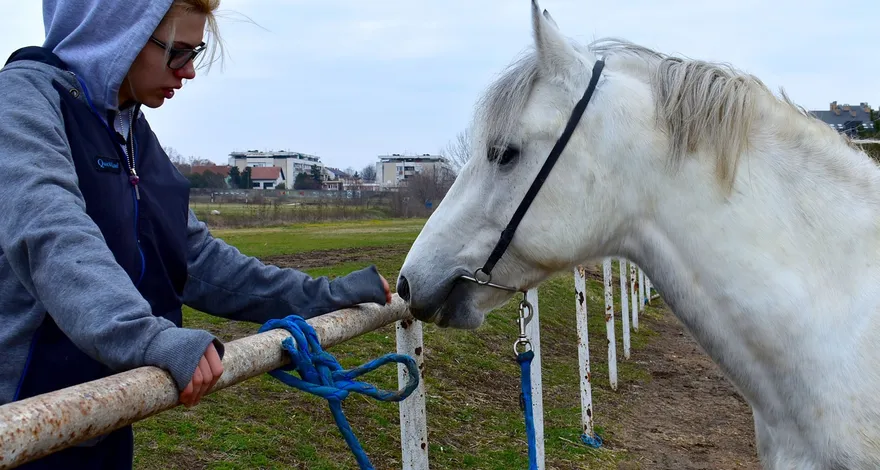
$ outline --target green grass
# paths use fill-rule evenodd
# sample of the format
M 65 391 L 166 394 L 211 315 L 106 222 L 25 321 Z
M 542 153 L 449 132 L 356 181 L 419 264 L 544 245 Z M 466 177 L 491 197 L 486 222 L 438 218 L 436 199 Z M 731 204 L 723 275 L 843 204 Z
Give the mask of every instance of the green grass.
M 204 203 L 194 202 L 189 205 L 197 216 L 213 226 L 234 228 L 280 226 L 302 222 L 317 222 L 331 220 L 358 220 L 387 218 L 390 209 L 388 203 L 379 201 L 339 200 L 330 199 L 321 201 L 292 201 L 278 204 L 268 201 L 249 203 Z M 220 214 L 211 214 L 216 209 Z
M 213 235 L 235 246 L 247 255 L 259 257 L 307 252 L 321 250 L 411 245 L 426 220 L 420 219 L 405 219 L 403 220 L 380 220 L 299 224 L 274 228 L 237 229 L 212 231 Z M 393 269 L 399 269 L 399 265 Z
M 287 386 L 266 375 L 206 397 L 200 405 L 191 409 L 179 407 L 136 424 L 136 468 L 227 469 L 281 468 L 356 469 L 355 461 L 335 425 L 326 402 Z M 519 372 L 510 348 L 517 335 L 515 300 L 490 315 L 485 325 L 476 331 L 448 330 L 425 324 L 425 346 L 429 455 L 432 469 L 506 469 L 527 467 L 527 451 L 522 413 L 518 406 Z M 616 468 L 627 452 L 615 449 L 613 435 L 617 425 L 610 410 L 621 408 L 622 396 L 610 389 L 608 380 L 602 283 L 588 278 L 588 305 L 596 430 L 608 440 L 608 445 L 598 450 L 579 445 L 580 427 L 579 379 L 573 277 L 562 274 L 539 287 L 539 307 L 543 351 L 546 452 L 548 468 Z M 372 246 L 398 247 L 411 245 L 424 221 L 381 221 L 300 225 L 275 229 L 218 231 L 214 234 L 239 247 L 244 253 L 258 257 L 320 250 Z M 354 394 L 342 405 L 353 428 L 376 468 L 400 468 L 400 443 L 397 404 L 380 402 Z M 344 367 L 351 367 L 396 350 L 394 327 L 389 326 L 330 349 Z M 228 321 L 187 309 L 184 326 L 208 329 L 226 341 L 255 333 L 259 325 Z M 406 252 L 398 250 L 392 255 L 306 270 L 313 275 L 338 275 L 374 263 L 389 280 L 395 279 Z M 624 362 L 620 351 L 617 371 L 620 384 L 649 380 L 646 372 L 633 363 Z M 380 387 L 397 389 L 396 367 L 387 367 L 362 378 Z M 654 333 L 643 327 L 631 337 L 634 350 L 650 340 Z M 616 322 L 618 342 L 621 337 L 619 317 Z M 647 315 L 657 315 L 655 308 L 649 306 Z

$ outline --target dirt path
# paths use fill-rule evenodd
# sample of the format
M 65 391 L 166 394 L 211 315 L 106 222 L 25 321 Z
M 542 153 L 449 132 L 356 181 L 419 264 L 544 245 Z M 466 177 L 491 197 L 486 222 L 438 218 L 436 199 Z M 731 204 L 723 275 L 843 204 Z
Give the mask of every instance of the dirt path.
M 297 269 L 306 269 L 318 267 L 331 266 L 344 263 L 362 261 L 370 261 L 382 257 L 398 256 L 406 253 L 408 247 L 401 245 L 390 245 L 392 246 L 354 248 L 323 250 L 318 250 L 294 254 L 270 256 L 261 258 L 263 262 L 283 267 L 289 267 Z
M 686 332 L 676 318 L 667 310 L 661 319 L 640 318 L 640 322 L 659 334 L 645 347 L 633 351 L 632 359 L 650 372 L 652 379 L 644 385 L 622 384 L 619 389 L 628 406 L 620 419 L 620 430 L 614 438 L 618 446 L 628 449 L 634 455 L 634 462 L 625 464 L 620 468 L 665 469 L 760 469 L 754 442 L 754 431 L 750 408 L 709 358 Z

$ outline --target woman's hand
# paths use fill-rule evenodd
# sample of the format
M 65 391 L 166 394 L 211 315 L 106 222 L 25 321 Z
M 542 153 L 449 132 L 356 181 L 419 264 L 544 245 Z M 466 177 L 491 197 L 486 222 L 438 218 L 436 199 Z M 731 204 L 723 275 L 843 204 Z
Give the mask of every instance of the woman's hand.
M 390 304 L 392 301 L 392 295 L 390 289 L 389 283 L 387 281 L 384 277 L 380 275 L 380 277 L 382 281 L 386 296 L 386 304 Z
M 223 365 L 214 344 L 210 343 L 199 363 L 190 382 L 180 395 L 180 402 L 186 406 L 191 407 L 199 403 L 202 397 L 216 384 L 223 372 Z

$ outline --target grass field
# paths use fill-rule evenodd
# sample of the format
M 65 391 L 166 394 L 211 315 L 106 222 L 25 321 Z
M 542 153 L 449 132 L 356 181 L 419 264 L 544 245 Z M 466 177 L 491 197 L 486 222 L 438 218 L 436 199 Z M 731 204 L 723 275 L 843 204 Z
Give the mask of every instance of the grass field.
M 366 200 L 329 199 L 322 201 L 302 201 L 292 200 L 286 203 L 274 203 L 268 200 L 262 202 L 242 203 L 191 203 L 190 206 L 199 218 L 214 227 L 232 228 L 278 226 L 300 223 L 321 222 L 341 220 L 358 220 L 384 218 L 388 216 L 389 208 L 384 204 Z M 218 210 L 219 214 L 211 213 Z
M 267 375 L 208 396 L 199 406 L 189 409 L 179 407 L 136 424 L 136 469 L 253 469 L 258 468 L 349 469 L 358 467 L 334 423 L 326 401 L 285 386 Z M 518 404 L 519 372 L 510 347 L 517 334 L 514 301 L 490 315 L 486 324 L 477 331 L 461 331 L 425 326 L 425 348 L 429 452 L 432 469 L 519 469 L 528 467 L 523 418 Z M 408 248 L 425 220 L 385 220 L 300 225 L 267 229 L 215 230 L 213 234 L 236 246 L 245 253 L 269 261 L 284 259 L 295 265 L 298 255 L 310 259 L 309 274 L 334 277 L 374 262 L 392 285 Z M 543 284 L 539 290 L 543 356 L 546 450 L 548 468 L 615 468 L 628 457 L 625 449 L 592 449 L 579 444 L 580 414 L 575 303 L 572 275 L 562 275 Z M 377 469 L 400 468 L 400 443 L 397 406 L 352 394 L 343 406 L 354 430 Z M 607 438 L 618 426 L 605 411 L 623 405 L 619 394 L 609 390 L 602 282 L 588 278 L 593 392 L 597 430 Z M 329 349 L 344 367 L 351 367 L 396 350 L 393 325 Z M 209 329 L 226 341 L 255 333 L 260 325 L 229 321 L 186 309 L 184 326 Z M 395 366 L 389 366 L 362 378 L 385 389 L 397 389 Z M 648 381 L 648 374 L 633 363 L 619 360 L 619 382 Z M 314 252 L 331 253 L 337 250 L 347 253 L 329 265 L 315 264 Z M 632 336 L 634 351 L 651 339 L 653 333 L 645 328 Z M 654 308 L 648 307 L 647 316 L 658 315 Z

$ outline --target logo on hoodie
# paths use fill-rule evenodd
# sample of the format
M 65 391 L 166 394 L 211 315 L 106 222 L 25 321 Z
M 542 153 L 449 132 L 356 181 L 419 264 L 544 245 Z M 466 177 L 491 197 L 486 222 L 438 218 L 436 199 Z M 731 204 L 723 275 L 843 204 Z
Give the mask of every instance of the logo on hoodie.
M 96 170 L 103 172 L 109 172 L 119 174 L 121 170 L 120 163 L 120 158 L 99 155 L 95 157 L 94 162 Z

